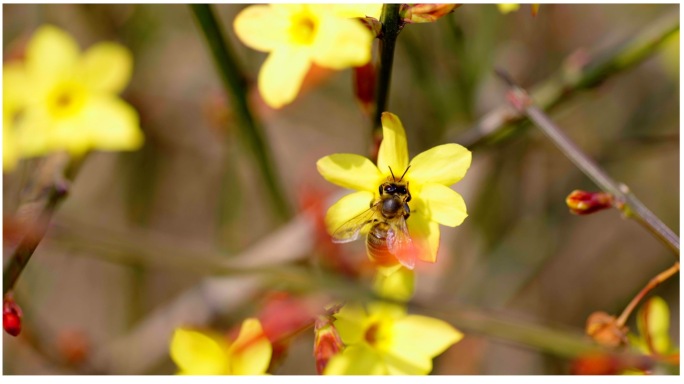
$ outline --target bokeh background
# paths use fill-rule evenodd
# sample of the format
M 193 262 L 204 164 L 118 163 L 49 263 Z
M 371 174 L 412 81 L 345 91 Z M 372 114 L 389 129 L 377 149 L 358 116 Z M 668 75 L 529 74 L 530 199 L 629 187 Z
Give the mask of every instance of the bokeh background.
M 21 337 L 3 336 L 3 373 L 8 374 L 172 374 L 176 370 L 165 349 L 174 324 L 195 324 L 224 329 L 257 312 L 268 291 L 282 288 L 279 281 L 254 275 L 221 275 L 211 267 L 229 258 L 251 258 L 267 265 L 294 265 L 334 274 L 336 263 L 326 259 L 330 253 L 350 255 L 363 249 L 361 242 L 332 251 L 320 244 L 310 214 L 313 200 L 325 209 L 343 193 L 323 180 L 314 165 L 321 156 L 339 152 L 367 154 L 371 145 L 370 124 L 353 95 L 351 70 L 336 72 L 314 69 L 296 102 L 279 110 L 268 109 L 253 90 L 252 111 L 260 119 L 294 216 L 286 224 L 274 216 L 257 170 L 235 127 L 236 121 L 202 35 L 189 7 L 182 5 L 41 5 L 3 4 L 3 59 L 17 57 L 35 28 L 49 22 L 73 33 L 83 49 L 101 40 L 117 40 L 134 52 L 134 75 L 123 97 L 138 110 L 146 139 L 143 149 L 132 153 L 93 153 L 88 157 L 44 239 L 16 287 L 15 297 L 24 311 L 25 322 Z M 454 187 L 466 200 L 470 217 L 456 229 L 443 227 L 438 264 L 418 268 L 417 297 L 443 310 L 443 299 L 512 319 L 581 332 L 589 314 L 600 309 L 617 315 L 651 277 L 673 264 L 673 254 L 641 227 L 613 210 L 586 216 L 570 215 L 563 200 L 573 189 L 598 189 L 534 127 L 519 126 L 497 139 L 466 143 L 474 153 L 468 176 Z M 629 42 L 666 14 L 679 14 L 679 5 L 543 5 L 535 18 L 528 7 L 503 15 L 495 5 L 465 5 L 435 23 L 407 25 L 399 36 L 388 109 L 399 116 L 407 130 L 411 156 L 446 141 L 460 141 L 485 113 L 506 104 L 504 84 L 494 76 L 494 68 L 503 68 L 529 89 L 549 79 L 574 60 L 592 59 Z M 625 183 L 667 225 L 679 234 L 679 36 L 638 66 L 611 76 L 596 88 L 567 97 L 549 113 L 564 131 L 614 178 Z M 434 374 L 563 374 L 569 371 L 568 361 L 536 349 L 483 334 L 466 332 L 466 338 L 435 360 Z M 231 27 L 233 18 L 246 5 L 226 4 L 214 7 L 248 77 L 255 79 L 265 54 L 248 49 L 236 39 Z M 277 374 L 315 374 L 312 330 L 298 334 Z M 15 212 L 36 162 L 25 162 L 17 172 L 3 175 L 3 213 L 6 218 Z M 655 289 L 671 305 L 671 336 L 679 341 L 679 275 Z

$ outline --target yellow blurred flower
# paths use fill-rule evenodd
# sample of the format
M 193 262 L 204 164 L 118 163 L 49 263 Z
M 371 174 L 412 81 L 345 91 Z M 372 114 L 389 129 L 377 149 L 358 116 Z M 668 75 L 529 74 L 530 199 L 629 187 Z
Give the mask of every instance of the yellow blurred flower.
M 202 332 L 184 328 L 175 329 L 170 345 L 170 356 L 179 368 L 179 374 L 192 375 L 256 375 L 265 374 L 270 362 L 272 354 L 272 347 L 264 332 L 258 319 L 250 318 L 243 322 L 237 339 L 232 343 L 222 335 L 216 333 Z
M 454 227 L 460 225 L 467 216 L 465 203 L 461 195 L 448 187 L 463 178 L 471 163 L 471 152 L 463 146 L 453 143 L 441 145 L 430 149 L 416 156 L 409 162 L 406 136 L 402 123 L 396 115 L 385 111 L 382 115 L 383 140 L 380 146 L 376 166 L 367 158 L 354 154 L 334 154 L 318 160 L 317 167 L 320 174 L 328 181 L 340 186 L 358 191 L 344 197 L 328 209 L 325 220 L 329 234 L 334 234 L 336 230 L 349 221 L 369 209 L 369 205 L 380 197 L 378 189 L 381 184 L 392 179 L 392 171 L 398 176 L 406 171 L 403 180 L 408 181 L 408 188 L 412 198 L 408 203 L 411 215 L 405 220 L 413 243 L 418 254 L 410 252 L 398 259 L 406 268 L 413 269 L 415 260 L 409 258 L 415 256 L 426 262 L 435 262 L 440 238 L 439 224 Z M 366 226 L 360 233 L 367 233 L 371 226 Z
M 507 4 L 497 4 L 498 9 L 501 13 L 505 14 L 519 10 L 520 6 L 520 4 L 516 3 L 509 3 L 511 4 L 505 3 Z M 532 16 L 536 16 L 537 15 L 539 10 L 540 4 L 530 4 L 531 8 L 531 12 Z
M 119 44 L 104 42 L 96 44 L 82 54 L 75 40 L 61 29 L 48 25 L 39 28 L 27 45 L 25 62 L 3 65 L 3 76 L 11 75 L 13 81 L 3 83 L 3 95 L 14 95 L 15 104 L 8 106 L 3 102 L 4 123 L 9 125 L 10 136 L 14 137 L 16 154 L 20 157 L 40 156 L 56 151 L 65 150 L 76 156 L 92 149 L 113 150 L 131 150 L 139 148 L 143 141 L 137 113 L 132 107 L 116 96 L 125 86 L 131 77 L 132 61 L 130 52 Z
M 24 83 L 23 72 L 18 63 L 11 63 L 3 66 L 3 170 L 10 170 L 14 168 L 19 156 L 16 145 L 16 140 L 14 130 L 15 121 L 18 117 L 24 101 L 26 89 L 21 85 Z
M 659 355 L 663 356 L 678 352 L 677 348 L 672 343 L 669 332 L 670 324 L 670 312 L 667 303 L 660 297 L 654 296 L 642 305 L 636 316 L 638 335 L 630 333 L 628 337 L 631 345 L 636 348 L 642 353 L 650 355 Z
M 239 13 L 234 21 L 234 29 L 239 39 L 246 45 L 258 51 L 270 52 L 260 70 L 258 78 L 258 88 L 266 103 L 272 107 L 279 108 L 292 102 L 298 93 L 306 74 L 313 63 L 322 67 L 338 70 L 354 66 L 360 66 L 369 62 L 371 57 L 371 45 L 374 35 L 359 21 L 346 17 L 359 17 L 369 12 L 374 12 L 381 4 L 370 8 L 337 7 L 329 4 L 271 4 L 249 6 Z
M 463 338 L 463 334 L 442 320 L 419 315 L 408 315 L 404 307 L 388 303 L 376 302 L 368 304 L 365 308 L 361 305 L 347 304 L 336 314 L 334 325 L 346 347 L 343 351 L 331 358 L 324 372 L 327 375 L 426 375 L 432 370 L 432 359 Z

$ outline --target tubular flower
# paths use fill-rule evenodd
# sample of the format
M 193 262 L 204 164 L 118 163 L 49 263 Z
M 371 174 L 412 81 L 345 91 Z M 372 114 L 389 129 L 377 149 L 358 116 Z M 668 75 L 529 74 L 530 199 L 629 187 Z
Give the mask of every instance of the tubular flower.
M 334 154 L 318 160 L 317 169 L 326 180 L 337 185 L 358 191 L 345 196 L 328 209 L 325 220 L 329 233 L 334 235 L 339 228 L 365 212 L 373 202 L 380 198 L 379 186 L 386 182 L 397 179 L 404 173 L 402 178 L 406 183 L 408 191 L 412 197 L 407 203 L 411 211 L 406 221 L 414 252 L 396 252 L 394 264 L 398 262 L 411 270 L 414 266 L 415 257 L 427 262 L 435 263 L 440 235 L 439 224 L 454 227 L 461 224 L 467 216 L 465 203 L 461 195 L 448 187 L 463 178 L 471 163 L 471 152 L 462 146 L 454 143 L 441 145 L 430 149 L 416 156 L 409 162 L 407 143 L 405 132 L 401 122 L 397 116 L 385 111 L 382 115 L 383 139 L 379 148 L 377 166 L 363 156 L 352 154 Z M 367 225 L 361 229 L 360 233 L 367 233 L 373 226 Z
M 228 341 L 223 335 L 198 331 L 182 328 L 175 329 L 170 346 L 170 356 L 179 368 L 179 374 L 192 375 L 256 375 L 265 374 L 270 362 L 272 353 L 272 346 L 264 333 L 260 323 L 256 318 L 245 319 L 242 325 L 237 339 L 233 342 Z
M 346 346 L 342 353 L 335 355 L 329 362 L 323 374 L 330 375 L 408 375 L 426 375 L 432 370 L 432 359 L 444 351 L 450 346 L 462 339 L 463 334 L 442 320 L 418 315 L 408 315 L 404 307 L 381 302 L 371 303 L 366 307 L 347 304 L 335 315 L 336 320 L 334 324 L 342 340 Z
M 11 112 L 3 120 L 9 119 L 10 133 L 16 144 L 16 152 L 19 157 L 38 156 L 65 149 L 73 155 L 80 155 L 91 149 L 116 150 L 131 150 L 139 148 L 143 140 L 136 111 L 129 105 L 116 96 L 127 84 L 131 75 L 132 60 L 130 52 L 119 44 L 105 42 L 96 44 L 81 55 L 76 41 L 63 30 L 48 25 L 39 28 L 27 45 L 25 62 L 5 65 L 2 72 L 11 80 L 3 85 L 3 95 L 15 95 L 20 104 L 7 107 L 3 102 L 3 113 Z
M 249 6 L 237 15 L 234 21 L 234 29 L 239 39 L 250 48 L 269 53 L 258 74 L 258 89 L 267 104 L 274 108 L 279 108 L 293 101 L 301 87 L 304 77 L 313 63 L 322 67 L 338 70 L 354 66 L 360 66 L 369 62 L 371 57 L 371 44 L 374 37 L 371 32 L 358 21 L 343 16 L 357 17 L 374 10 L 355 9 L 347 7 L 337 7 L 327 4 L 271 4 Z

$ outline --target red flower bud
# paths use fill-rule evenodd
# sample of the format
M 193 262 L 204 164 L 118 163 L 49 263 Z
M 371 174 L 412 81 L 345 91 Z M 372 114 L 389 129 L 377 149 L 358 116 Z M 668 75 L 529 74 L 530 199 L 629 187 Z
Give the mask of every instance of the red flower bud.
M 354 67 L 354 92 L 356 97 L 359 102 L 363 112 L 369 116 L 372 114 L 373 110 L 375 94 L 375 70 L 373 64 L 371 62 L 359 67 Z
M 343 349 L 344 345 L 334 325 L 330 316 L 320 316 L 315 323 L 314 357 L 316 361 L 316 367 L 318 374 L 322 374 L 329 360 Z
M 418 23 L 433 22 L 447 14 L 451 13 L 456 8 L 462 4 L 433 4 L 424 3 L 422 4 L 403 4 L 400 11 L 400 14 L 405 22 L 410 23 Z
M 611 194 L 602 192 L 588 192 L 579 190 L 575 190 L 567 196 L 566 201 L 571 213 L 579 215 L 589 214 L 606 208 L 610 208 L 613 204 L 613 197 Z
M 21 322 L 22 312 L 20 308 L 14 301 L 11 297 L 5 297 L 3 304 L 3 327 L 5 331 L 9 334 L 13 336 L 18 336 L 21 331 Z

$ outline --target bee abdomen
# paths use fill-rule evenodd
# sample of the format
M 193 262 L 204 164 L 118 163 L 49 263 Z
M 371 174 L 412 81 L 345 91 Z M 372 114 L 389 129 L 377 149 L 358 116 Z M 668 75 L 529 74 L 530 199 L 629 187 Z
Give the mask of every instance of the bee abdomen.
M 366 246 L 369 257 L 378 265 L 387 266 L 393 265 L 397 263 L 397 259 L 389 250 L 387 246 L 387 233 L 390 225 L 381 222 L 374 225 L 369 232 L 367 236 Z

